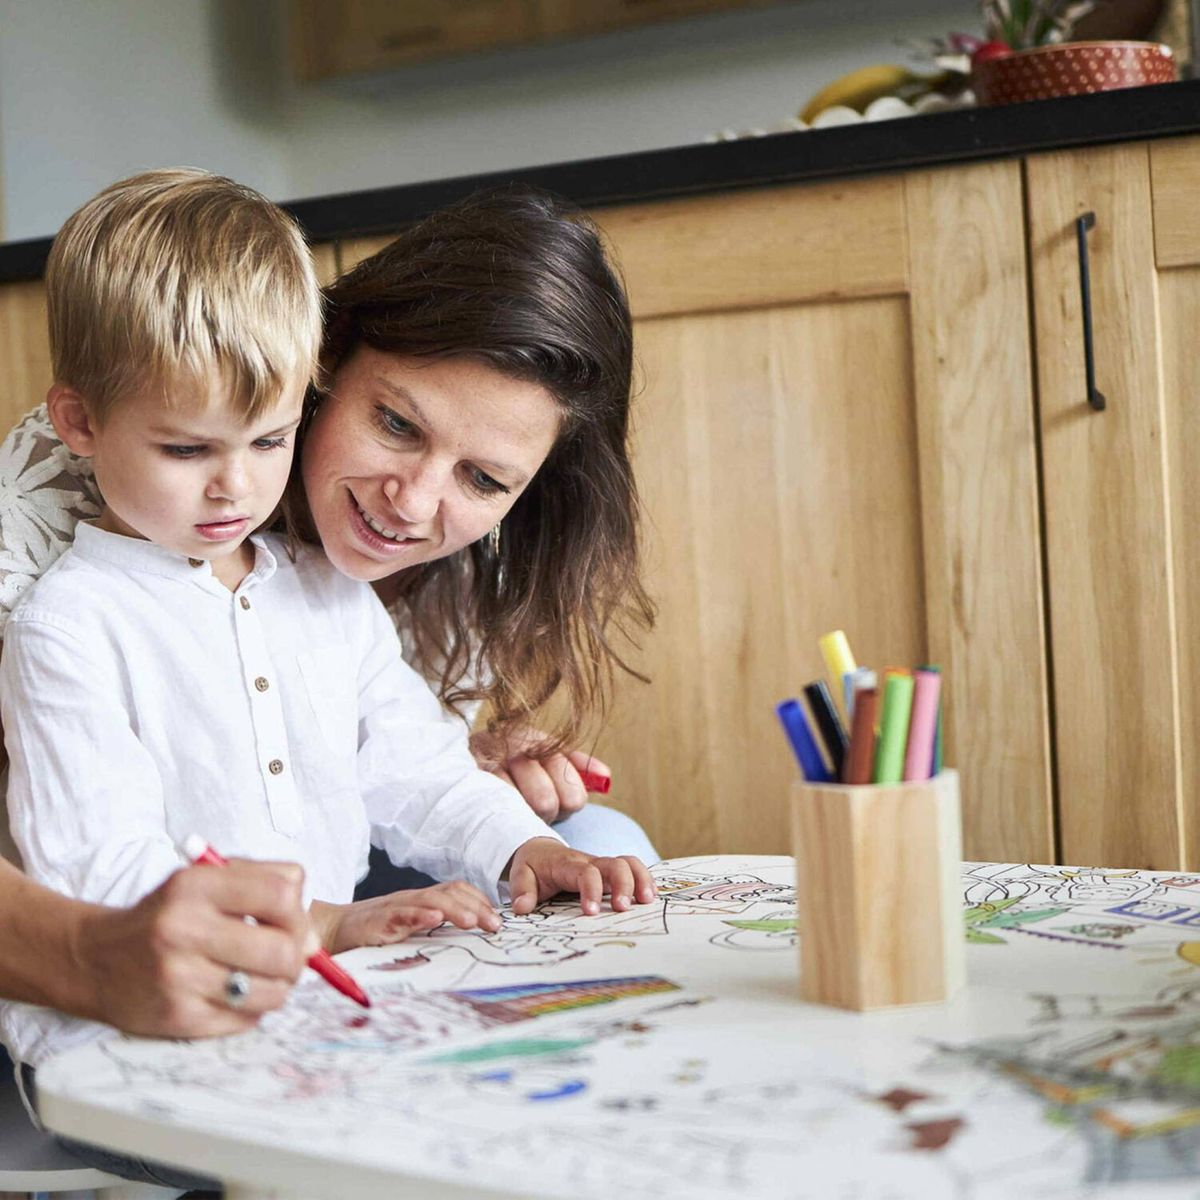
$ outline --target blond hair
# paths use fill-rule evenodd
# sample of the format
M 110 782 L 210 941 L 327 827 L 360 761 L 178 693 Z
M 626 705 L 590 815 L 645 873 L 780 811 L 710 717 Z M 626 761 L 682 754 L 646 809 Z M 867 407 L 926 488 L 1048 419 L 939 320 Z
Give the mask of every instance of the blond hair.
M 142 173 L 114 183 L 70 215 L 54 241 L 46 273 L 51 354 L 56 381 L 81 393 L 95 419 L 101 422 L 116 400 L 136 389 L 158 388 L 167 404 L 177 390 L 201 387 L 216 374 L 222 374 L 249 422 L 271 408 L 290 385 L 313 378 L 321 336 L 321 300 L 311 256 L 300 230 L 288 215 L 254 190 L 219 176 L 192 169 L 164 169 Z

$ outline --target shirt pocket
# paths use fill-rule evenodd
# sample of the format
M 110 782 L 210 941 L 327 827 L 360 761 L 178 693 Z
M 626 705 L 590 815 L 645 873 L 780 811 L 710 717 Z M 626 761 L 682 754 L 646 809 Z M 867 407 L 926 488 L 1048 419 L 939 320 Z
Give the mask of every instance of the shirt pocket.
M 349 646 L 330 646 L 297 654 L 297 662 L 309 704 L 328 749 L 336 756 L 353 760 L 358 751 L 358 699 L 355 661 Z

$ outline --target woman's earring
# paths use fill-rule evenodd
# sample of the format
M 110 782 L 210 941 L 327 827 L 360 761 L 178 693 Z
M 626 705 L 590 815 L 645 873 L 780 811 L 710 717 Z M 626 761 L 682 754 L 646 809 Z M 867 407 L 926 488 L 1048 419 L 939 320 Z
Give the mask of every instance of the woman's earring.
M 493 556 L 498 556 L 500 548 L 501 524 L 499 521 L 487 534 L 488 545 Z

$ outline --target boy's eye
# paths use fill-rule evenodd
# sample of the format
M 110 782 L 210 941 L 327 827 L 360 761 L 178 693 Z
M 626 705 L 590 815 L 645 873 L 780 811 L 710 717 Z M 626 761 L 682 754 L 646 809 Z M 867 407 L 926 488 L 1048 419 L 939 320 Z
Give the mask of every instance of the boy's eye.
M 272 438 L 264 438 L 256 439 L 253 444 L 256 449 L 263 450 L 271 450 L 280 448 L 287 445 L 287 436 L 280 436 Z
M 413 424 L 389 408 L 383 405 L 376 405 L 376 413 L 378 422 L 386 432 L 396 436 L 406 437 L 414 435 L 417 431 Z
M 202 445 L 175 445 L 165 444 L 161 448 L 164 453 L 169 456 L 184 459 L 198 457 L 206 448 Z

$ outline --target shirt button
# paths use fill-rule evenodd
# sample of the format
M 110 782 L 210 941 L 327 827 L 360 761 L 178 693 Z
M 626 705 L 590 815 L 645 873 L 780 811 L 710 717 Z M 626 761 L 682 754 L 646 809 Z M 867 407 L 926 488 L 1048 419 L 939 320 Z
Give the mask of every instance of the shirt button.
M 264 677 L 260 677 L 255 678 L 254 685 L 259 692 L 265 692 L 269 687 L 269 681 Z
M 283 772 L 284 766 L 282 761 L 278 759 L 274 759 L 269 762 L 268 767 L 271 774 L 278 775 Z
M 205 561 L 206 560 L 189 557 L 188 560 L 188 565 L 194 568 L 198 568 L 204 565 Z
M 251 608 L 251 604 L 248 598 L 243 596 L 238 599 L 243 610 L 248 610 Z

